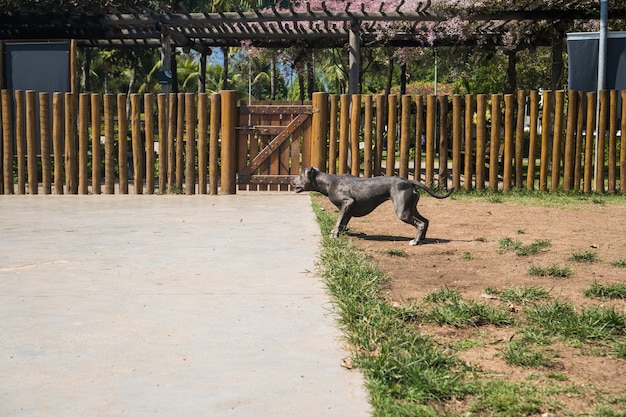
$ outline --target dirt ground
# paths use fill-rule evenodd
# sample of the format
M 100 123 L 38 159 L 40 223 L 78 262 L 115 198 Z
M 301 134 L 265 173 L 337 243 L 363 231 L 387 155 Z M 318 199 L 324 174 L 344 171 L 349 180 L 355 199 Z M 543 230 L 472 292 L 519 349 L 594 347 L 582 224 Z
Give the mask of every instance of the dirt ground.
M 441 200 L 423 196 L 418 205 L 419 212 L 430 220 L 426 243 L 418 246 L 409 246 L 409 241 L 415 237 L 415 229 L 403 223 L 395 216 L 391 203 L 387 202 L 368 216 L 350 220 L 348 234 L 355 244 L 367 252 L 389 278 L 382 295 L 394 303 L 420 302 L 426 294 L 446 287 L 460 291 L 464 298 L 497 304 L 503 302 L 487 294 L 486 288 L 503 289 L 509 287 L 541 287 L 550 291 L 551 297 L 562 299 L 582 308 L 600 304 L 614 306 L 618 312 L 626 312 L 626 300 L 601 300 L 585 297 L 582 292 L 596 281 L 605 284 L 626 283 L 626 268 L 613 266 L 610 262 L 626 260 L 626 205 L 617 205 L 585 203 L 567 208 L 549 208 L 502 202 L 482 202 L 461 197 Z M 565 375 L 567 382 L 579 387 L 588 386 L 595 393 L 591 398 L 586 394 L 558 396 L 568 411 L 578 413 L 590 412 L 597 396 L 625 397 L 626 361 L 604 354 L 591 354 L 583 348 L 566 345 L 554 346 L 557 364 L 549 369 L 530 369 L 506 365 L 499 355 L 505 344 L 515 336 L 516 329 L 509 327 L 462 328 L 442 326 L 428 326 L 421 330 L 432 335 L 445 348 L 462 339 L 477 338 L 485 342 L 481 348 L 460 351 L 459 356 L 492 377 L 525 382 L 538 373 L 556 372 Z M 514 251 L 502 251 L 498 240 L 506 237 L 528 244 L 536 240 L 548 240 L 552 245 L 535 255 L 519 256 Z M 527 271 L 530 266 L 569 268 L 574 272 L 569 278 L 559 278 L 531 276 Z M 597 262 L 581 263 L 570 260 L 573 253 L 597 251 Z M 325 198 L 318 201 L 328 210 L 336 210 Z M 507 305 L 512 311 L 519 312 L 524 306 Z

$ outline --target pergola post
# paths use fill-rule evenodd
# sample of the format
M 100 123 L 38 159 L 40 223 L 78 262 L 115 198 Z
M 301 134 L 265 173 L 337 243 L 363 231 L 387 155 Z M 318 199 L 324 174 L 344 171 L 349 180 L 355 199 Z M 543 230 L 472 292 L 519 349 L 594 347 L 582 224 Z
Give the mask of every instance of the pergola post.
M 359 94 L 361 60 L 360 55 L 360 22 L 353 18 L 349 32 L 349 85 L 348 94 Z
M 161 56 L 162 70 L 164 74 L 171 74 L 171 36 L 169 31 L 161 31 Z M 171 91 L 171 84 L 164 82 L 162 85 L 162 93 L 166 94 L 168 98 Z

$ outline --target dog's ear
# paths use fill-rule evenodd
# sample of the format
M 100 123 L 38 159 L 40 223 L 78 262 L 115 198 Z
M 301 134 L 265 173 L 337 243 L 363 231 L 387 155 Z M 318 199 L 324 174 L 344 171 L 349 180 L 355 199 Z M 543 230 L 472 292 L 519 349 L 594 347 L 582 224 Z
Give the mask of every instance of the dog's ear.
M 319 169 L 315 167 L 310 167 L 306 169 L 306 175 L 308 179 L 312 180 L 316 177 L 319 172 Z

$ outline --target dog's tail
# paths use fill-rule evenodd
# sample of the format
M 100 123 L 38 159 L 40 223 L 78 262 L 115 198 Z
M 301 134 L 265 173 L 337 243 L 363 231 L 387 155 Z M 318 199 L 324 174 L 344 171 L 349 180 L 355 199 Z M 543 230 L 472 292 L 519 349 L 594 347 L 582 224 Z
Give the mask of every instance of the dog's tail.
M 423 190 L 430 195 L 438 199 L 444 199 L 448 197 L 454 192 L 454 188 L 451 189 L 444 194 L 436 194 L 431 188 L 424 184 L 420 182 L 416 181 L 411 181 L 412 184 L 416 187 Z

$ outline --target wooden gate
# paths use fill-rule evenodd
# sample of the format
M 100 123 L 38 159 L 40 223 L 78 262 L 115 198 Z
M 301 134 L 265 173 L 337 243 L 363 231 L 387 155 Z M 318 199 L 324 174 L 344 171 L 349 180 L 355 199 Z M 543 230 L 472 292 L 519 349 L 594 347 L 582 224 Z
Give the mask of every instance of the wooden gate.
M 237 147 L 238 159 L 238 173 L 237 182 L 240 190 L 263 191 L 288 191 L 291 176 L 299 173 L 302 167 L 302 161 L 309 161 L 310 157 L 312 106 L 310 102 L 299 102 L 295 103 L 287 102 L 241 102 L 239 109 L 239 120 L 237 128 L 238 143 Z

